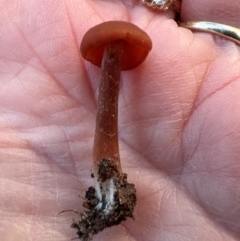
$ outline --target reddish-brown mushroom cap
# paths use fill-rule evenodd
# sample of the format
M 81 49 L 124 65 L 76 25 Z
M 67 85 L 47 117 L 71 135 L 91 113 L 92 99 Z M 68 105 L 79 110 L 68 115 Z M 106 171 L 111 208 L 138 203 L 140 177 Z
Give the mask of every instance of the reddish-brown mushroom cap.
M 126 70 L 131 69 L 136 67 L 144 61 L 152 47 L 152 43 L 150 37 L 142 30 L 135 25 L 128 22 L 120 21 L 108 21 L 95 26 L 86 32 L 82 40 L 80 48 L 81 53 L 83 57 L 87 60 L 100 67 L 101 65 L 105 45 L 110 42 L 115 41 L 122 41 L 123 45 L 123 52 L 121 68 L 122 70 Z

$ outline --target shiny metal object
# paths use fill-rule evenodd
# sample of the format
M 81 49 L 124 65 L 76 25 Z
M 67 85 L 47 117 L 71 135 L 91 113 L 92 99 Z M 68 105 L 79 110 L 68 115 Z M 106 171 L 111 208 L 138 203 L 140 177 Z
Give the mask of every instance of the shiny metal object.
M 142 0 L 142 3 L 154 9 L 162 10 L 166 10 L 170 8 L 170 7 L 174 9 L 175 11 L 180 12 L 181 8 L 181 0 Z
M 197 22 L 180 22 L 178 25 L 181 27 L 187 28 L 192 30 L 196 30 L 204 32 L 208 32 L 219 35 L 229 40 L 234 42 L 239 45 L 240 45 L 240 29 L 227 25 L 217 23 L 213 22 L 199 21 L 195 21 Z

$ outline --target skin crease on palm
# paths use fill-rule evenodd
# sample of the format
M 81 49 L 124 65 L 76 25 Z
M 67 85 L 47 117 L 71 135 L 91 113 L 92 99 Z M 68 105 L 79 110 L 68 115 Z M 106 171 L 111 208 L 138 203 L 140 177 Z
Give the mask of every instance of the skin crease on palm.
M 208 33 L 192 32 L 186 29 L 177 27 L 172 10 L 162 13 L 151 10 L 136 0 L 117 1 L 99 0 L 10 0 L 0 2 L 0 27 L 1 31 L 0 60 L 0 132 L 0 233 L 1 241 L 66 241 L 76 237 L 76 231 L 70 228 L 72 218 L 78 218 L 76 214 L 69 212 L 59 215 L 60 211 L 67 209 L 85 210 L 81 205 L 84 192 L 94 182 L 90 177 L 92 166 L 92 152 L 95 123 L 97 94 L 100 70 L 81 58 L 79 50 L 80 42 L 85 32 L 91 27 L 104 21 L 121 20 L 132 22 L 147 32 L 153 41 L 153 48 L 145 62 L 135 69 L 123 72 L 119 101 L 119 132 L 120 152 L 123 171 L 128 173 L 130 182 L 136 183 L 138 201 L 135 211 L 135 221 L 129 219 L 118 226 L 107 229 L 95 236 L 94 241 L 112 240 L 119 241 L 240 241 L 240 56 L 239 47 L 231 42 Z M 219 22 L 240 27 L 240 0 L 183 0 L 181 16 L 183 20 L 205 20 Z

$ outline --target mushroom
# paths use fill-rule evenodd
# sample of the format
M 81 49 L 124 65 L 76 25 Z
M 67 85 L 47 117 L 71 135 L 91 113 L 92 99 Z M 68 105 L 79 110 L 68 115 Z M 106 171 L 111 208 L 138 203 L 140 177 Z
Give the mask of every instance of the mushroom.
M 118 138 L 118 101 L 120 77 L 121 70 L 128 70 L 136 67 L 144 61 L 152 47 L 152 42 L 148 35 L 142 30 L 136 26 L 130 23 L 121 21 L 108 21 L 95 26 L 86 32 L 81 43 L 80 50 L 83 58 L 102 68 L 101 71 L 99 92 L 95 134 L 93 152 L 94 174 L 96 178 L 96 186 L 88 189 L 85 196 L 84 206 L 90 209 L 80 215 L 80 220 L 73 222 L 72 227 L 77 229 L 78 238 L 85 241 L 90 240 L 92 236 L 107 227 L 119 224 L 128 217 L 133 217 L 133 211 L 136 204 L 136 190 L 134 184 L 127 183 L 127 174 L 122 172 L 120 160 Z

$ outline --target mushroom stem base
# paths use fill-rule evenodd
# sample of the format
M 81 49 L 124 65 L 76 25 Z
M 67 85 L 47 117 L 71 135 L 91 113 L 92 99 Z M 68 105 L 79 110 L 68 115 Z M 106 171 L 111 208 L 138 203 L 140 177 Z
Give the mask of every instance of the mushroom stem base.
M 119 173 L 117 169 L 115 164 L 111 160 L 103 159 L 99 164 L 99 172 L 103 168 L 105 169 L 103 173 L 105 173 L 107 168 L 109 173 L 110 172 L 109 176 L 102 178 L 100 173 L 97 183 L 96 188 L 90 187 L 86 192 L 85 201 L 82 205 L 90 210 L 84 212 L 80 214 L 80 221 L 74 221 L 72 225 L 73 228 L 77 229 L 77 234 L 79 238 L 84 241 L 88 241 L 91 240 L 93 235 L 96 234 L 106 228 L 112 226 L 117 225 L 124 221 L 129 217 L 133 218 L 133 214 L 134 208 L 136 204 L 136 190 L 134 184 L 128 183 L 127 180 L 127 174 L 123 173 Z

